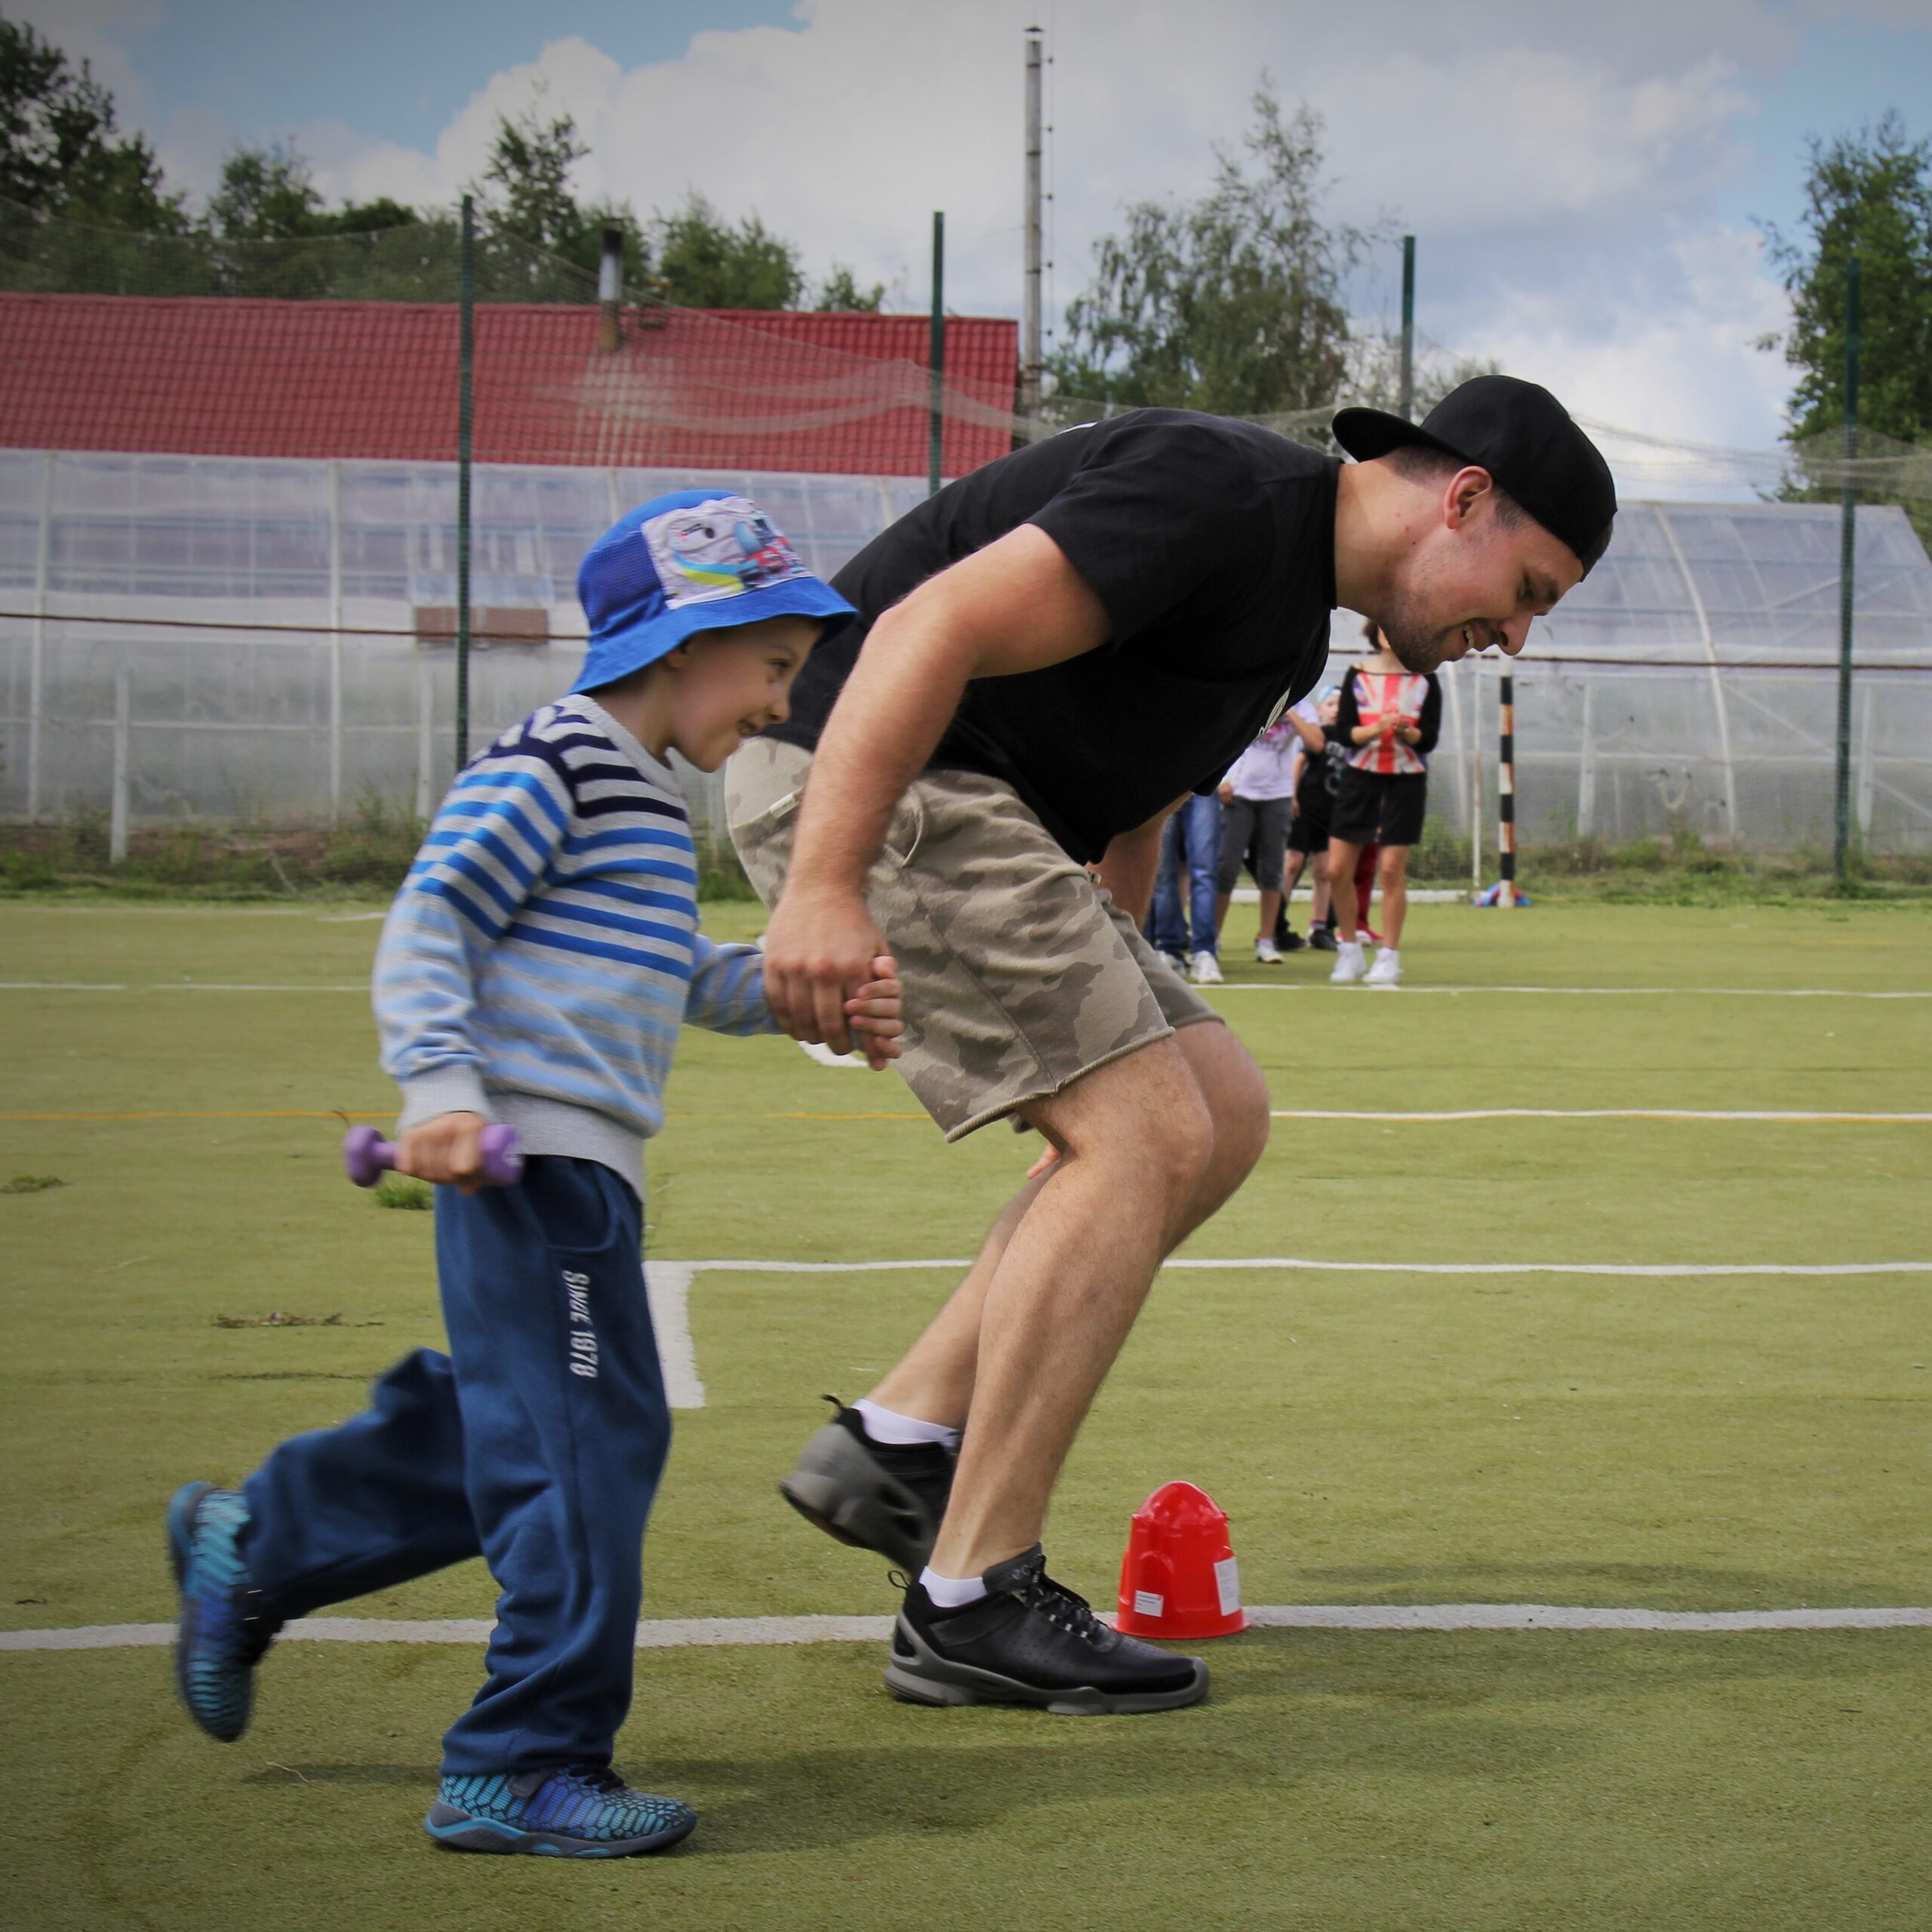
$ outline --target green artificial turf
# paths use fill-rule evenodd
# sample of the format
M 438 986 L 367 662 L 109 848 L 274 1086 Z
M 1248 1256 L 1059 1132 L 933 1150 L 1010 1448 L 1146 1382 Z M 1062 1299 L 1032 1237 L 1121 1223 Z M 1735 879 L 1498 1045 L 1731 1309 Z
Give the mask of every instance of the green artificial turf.
M 462 1647 L 284 1644 L 267 1660 L 257 1726 L 230 1750 L 202 1740 L 173 1707 L 163 1651 L 0 1654 L 0 1731 L 9 1771 L 0 1923 L 26 1927 L 881 1927 L 1017 1918 L 1032 1927 L 1920 1927 L 1932 1871 L 1926 1772 L 1932 1630 L 1737 1634 L 1256 1632 L 1213 1645 L 1215 1697 L 1194 1712 L 1093 1723 L 894 1705 L 870 1644 L 647 1651 L 623 1762 L 703 1810 L 699 1835 L 672 1857 L 604 1869 L 437 1855 L 417 1833 L 442 1728 L 474 1688 L 477 1657 Z M 1057 1573 L 1109 1601 L 1130 1511 L 1159 1481 L 1196 1481 L 1226 1507 L 1252 1603 L 1552 1602 L 1701 1609 L 1932 1602 L 1924 1498 L 1932 1352 L 1921 1276 L 1634 1278 L 1229 1270 L 1165 1275 L 1075 1453 L 1048 1535 Z M 200 989 L 361 985 L 378 928 L 354 909 L 75 908 L 0 906 L 5 980 L 119 983 L 124 992 L 0 989 L 0 1628 L 165 1620 L 160 1506 L 186 1476 L 236 1479 L 281 1435 L 351 1413 L 371 1374 L 438 1334 L 428 1214 L 386 1212 L 340 1178 L 340 1113 L 380 1120 L 389 1107 L 361 992 Z M 1432 905 L 1414 913 L 1401 994 L 1327 989 L 1325 958 L 1245 966 L 1246 908 L 1231 921 L 1230 978 L 1284 989 L 1215 995 L 1267 1070 L 1278 1107 L 1395 1111 L 1487 1106 L 1925 1110 L 1932 999 L 1775 998 L 1730 992 L 1433 994 L 1430 986 L 1932 990 L 1932 935 L 1921 908 L 1545 908 L 1506 915 Z M 1932 1259 L 1924 1180 L 1932 1126 L 1616 1121 L 1279 1122 L 1260 1170 L 1189 1254 L 1391 1261 L 1802 1263 Z M 661 1259 L 933 1259 L 968 1254 L 1036 1145 L 992 1130 L 949 1150 L 892 1079 L 817 1068 L 787 1042 L 688 1034 L 650 1168 L 649 1250 Z M 883 1565 L 814 1535 L 772 1491 L 826 1390 L 860 1393 L 949 1285 L 944 1271 L 792 1275 L 706 1270 L 690 1298 L 706 1407 L 685 1414 L 646 1554 L 648 1617 L 887 1611 Z M 350 1607 L 366 1617 L 488 1616 L 491 1586 L 473 1565 Z M 712 915 L 721 937 L 755 931 L 755 906 Z

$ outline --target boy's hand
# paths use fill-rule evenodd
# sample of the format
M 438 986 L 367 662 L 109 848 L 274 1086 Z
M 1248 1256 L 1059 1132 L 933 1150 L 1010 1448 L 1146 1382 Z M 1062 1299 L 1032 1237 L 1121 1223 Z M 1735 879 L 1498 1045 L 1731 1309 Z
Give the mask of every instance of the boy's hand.
M 398 1139 L 395 1171 L 432 1183 L 455 1185 L 464 1194 L 474 1194 L 481 1181 L 479 1137 L 486 1121 L 481 1115 L 467 1111 L 454 1111 L 435 1116 L 408 1130 Z
M 872 979 L 860 985 L 854 995 L 845 1001 L 844 1008 L 854 1050 L 864 1052 L 872 1071 L 881 1071 L 902 1052 L 898 1042 L 906 1028 L 901 1016 L 903 992 L 893 958 L 882 954 L 872 961 Z
M 838 1053 L 854 1050 L 844 1015 L 846 1004 L 868 980 L 869 963 L 883 953 L 884 943 L 860 892 L 830 889 L 815 891 L 793 881 L 774 908 L 762 941 L 764 983 L 767 998 L 780 1026 L 797 1041 L 825 1044 Z

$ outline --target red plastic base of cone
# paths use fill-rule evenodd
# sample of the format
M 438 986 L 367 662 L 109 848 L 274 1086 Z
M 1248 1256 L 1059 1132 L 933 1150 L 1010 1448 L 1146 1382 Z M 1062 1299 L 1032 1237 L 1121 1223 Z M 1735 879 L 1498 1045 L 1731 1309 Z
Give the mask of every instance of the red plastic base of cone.
M 1115 1626 L 1124 1633 L 1152 1638 L 1191 1641 L 1237 1633 L 1249 1626 L 1240 1604 L 1238 1569 L 1228 1534 L 1228 1519 L 1210 1497 L 1191 1483 L 1172 1482 L 1154 1493 L 1134 1516 L 1121 1573 Z

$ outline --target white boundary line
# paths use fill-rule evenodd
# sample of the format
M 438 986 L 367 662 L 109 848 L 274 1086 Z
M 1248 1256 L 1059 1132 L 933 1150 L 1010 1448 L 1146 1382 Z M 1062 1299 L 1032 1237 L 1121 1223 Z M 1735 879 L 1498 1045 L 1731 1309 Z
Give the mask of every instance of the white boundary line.
M 1747 998 L 1835 998 L 1886 1001 L 1932 999 L 1932 989 L 1918 989 L 1630 986 L 1460 985 L 1411 984 L 1400 987 L 1366 989 L 1371 993 L 1399 992 L 1407 997 L 1431 995 L 1454 996 L 1496 994 L 1623 997 L 1681 995 Z M 0 992 L 78 992 L 187 991 L 278 993 L 367 993 L 368 982 L 234 983 L 178 981 L 135 983 L 23 980 L 0 982 Z M 1332 988 L 1325 979 L 1315 981 L 1226 982 L 1217 989 L 1223 992 L 1263 991 L 1281 993 L 1349 992 L 1357 989 Z
M 644 1272 L 668 1405 L 673 1409 L 700 1409 L 706 1405 L 706 1389 L 699 1374 L 688 1313 L 688 1291 L 699 1264 L 655 1260 L 647 1263 Z
M 1649 1264 L 1595 1263 L 1363 1261 L 1262 1256 L 1242 1258 L 1188 1257 L 1169 1260 L 1164 1268 L 1177 1270 L 1247 1270 L 1436 1275 L 1446 1277 L 1546 1275 L 1653 1279 L 1753 1277 L 1832 1278 L 1932 1275 L 1932 1260 L 1801 1264 L 1770 1263 Z M 701 1409 L 706 1404 L 690 1324 L 689 1296 L 692 1284 L 701 1272 L 821 1275 L 965 1270 L 971 1260 L 957 1258 L 830 1262 L 739 1259 L 673 1261 L 649 1258 L 645 1269 L 667 1398 L 672 1408 Z
M 1638 1607 L 1495 1604 L 1436 1605 L 1286 1605 L 1250 1607 L 1247 1615 L 1254 1628 L 1370 1632 L 1598 1631 L 1724 1634 L 1786 1631 L 1932 1629 L 1932 1607 L 1801 1608 L 1758 1611 L 1669 1611 Z M 654 1620 L 639 1623 L 635 1638 L 638 1649 L 884 1641 L 893 1626 L 890 1616 L 811 1615 Z M 416 1620 L 315 1616 L 292 1623 L 281 1640 L 319 1642 L 479 1644 L 488 1641 L 494 1625 L 485 1618 Z M 174 1641 L 175 1626 L 152 1623 L 0 1632 L 0 1654 L 165 1647 Z
M 1176 1270 L 1294 1270 L 1447 1275 L 1549 1275 L 1652 1278 L 1749 1276 L 1826 1278 L 1932 1273 L 1932 1260 L 1797 1264 L 1767 1263 L 1624 1264 L 1605 1263 L 1363 1261 L 1279 1257 L 1237 1258 L 1184 1257 L 1169 1260 L 1163 1266 Z M 708 1260 L 685 1263 L 695 1272 L 783 1273 L 808 1275 L 963 1269 L 972 1265 L 968 1259 L 935 1259 L 825 1262 L 731 1259 Z M 667 1265 L 654 1260 L 648 1265 L 655 1270 Z
M 1805 988 L 1631 986 L 1626 986 L 1500 984 L 1407 984 L 1397 987 L 1332 988 L 1325 979 L 1315 981 L 1225 982 L 1214 990 L 1229 992 L 1258 990 L 1287 993 L 1365 991 L 1373 993 L 1460 995 L 1494 994 L 1610 996 L 1700 995 L 1730 998 L 1839 998 L 1880 1000 L 1932 1000 L 1932 989 L 1862 989 Z
M 1757 1122 L 1798 1124 L 1932 1124 L 1932 1112 L 1881 1112 L 1838 1111 L 1722 1110 L 1658 1108 L 1589 1109 L 1573 1109 L 1502 1107 L 1428 1112 L 1394 1112 L 1295 1109 L 1272 1109 L 1270 1118 L 1280 1119 L 1425 1123 L 1505 1119 L 1574 1120 L 1624 1119 L 1698 1122 Z

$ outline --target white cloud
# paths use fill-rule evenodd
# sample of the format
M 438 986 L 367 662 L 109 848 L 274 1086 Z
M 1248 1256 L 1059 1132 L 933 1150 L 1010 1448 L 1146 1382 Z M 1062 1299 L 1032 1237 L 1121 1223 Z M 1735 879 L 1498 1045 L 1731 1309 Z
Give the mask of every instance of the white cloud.
M 1710 227 L 1712 195 L 1741 166 L 1752 76 L 1792 57 L 1803 18 L 1783 0 L 1625 0 L 1614 10 L 1548 5 L 1547 0 L 1471 0 L 1454 11 L 1400 0 L 1057 0 L 1049 88 L 1056 294 L 1063 302 L 1085 281 L 1092 242 L 1134 198 L 1195 192 L 1207 180 L 1213 146 L 1238 141 L 1262 72 L 1325 115 L 1337 211 L 1359 220 L 1386 213 L 1423 237 L 1426 325 L 1451 347 L 1544 374 L 1589 414 L 1715 441 L 1767 442 L 1775 432 L 1783 366 L 1748 345 L 1777 321 L 1782 300 L 1744 238 Z M 568 112 L 593 152 L 578 177 L 582 190 L 669 209 L 693 188 L 800 242 L 814 273 L 841 260 L 914 305 L 923 297 L 930 211 L 947 211 L 949 301 L 957 309 L 1013 314 L 1020 303 L 1022 29 L 1041 16 L 1032 0 L 801 0 L 798 29 L 700 32 L 679 59 L 630 69 L 578 35 L 555 39 L 533 61 L 493 75 L 423 152 L 373 139 L 337 121 L 297 131 L 325 193 L 447 203 L 481 172 L 499 115 Z M 94 19 L 103 48 L 152 22 L 152 0 L 66 0 Z M 211 165 L 208 128 L 167 130 L 163 158 L 198 186 Z M 1893 14 L 1931 0 L 1841 0 Z M 1814 17 L 1841 1 L 1804 0 Z

